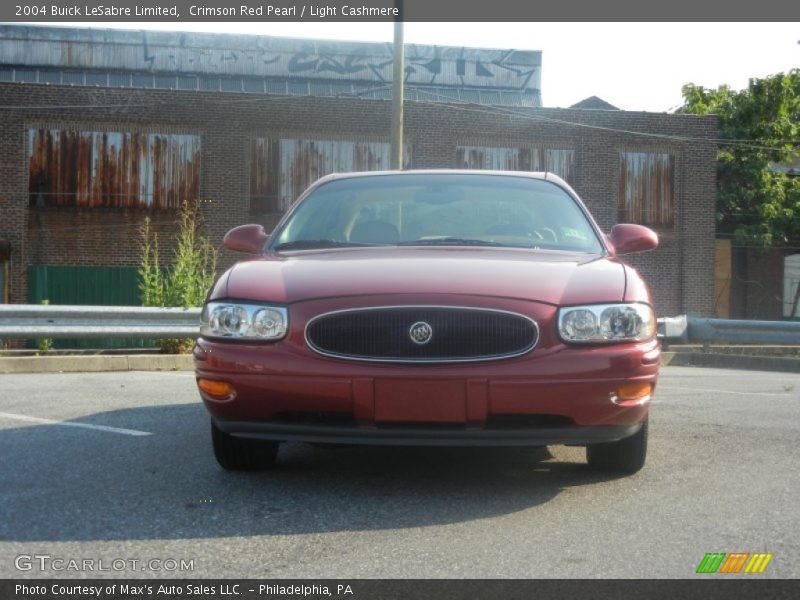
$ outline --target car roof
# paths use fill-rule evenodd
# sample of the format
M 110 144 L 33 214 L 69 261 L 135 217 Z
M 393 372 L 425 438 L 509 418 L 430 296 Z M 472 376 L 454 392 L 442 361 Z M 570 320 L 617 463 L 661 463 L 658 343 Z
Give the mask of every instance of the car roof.
M 560 179 L 552 173 L 544 172 L 511 171 L 497 170 L 453 169 L 411 169 L 409 170 L 390 170 L 368 171 L 333 173 L 321 177 L 318 181 L 322 182 L 337 179 L 360 177 L 395 175 L 423 175 L 427 174 L 456 175 L 486 175 L 505 176 L 524 177 L 538 179 Z
M 310 191 L 325 183 L 332 181 L 351 178 L 376 177 L 391 175 L 462 175 L 473 176 L 483 175 L 507 177 L 526 178 L 551 182 L 563 188 L 577 198 L 577 194 L 566 181 L 554 173 L 545 171 L 536 172 L 522 171 L 493 170 L 457 169 L 413 169 L 409 170 L 392 170 L 333 173 L 322 177 L 314 182 L 306 192 Z

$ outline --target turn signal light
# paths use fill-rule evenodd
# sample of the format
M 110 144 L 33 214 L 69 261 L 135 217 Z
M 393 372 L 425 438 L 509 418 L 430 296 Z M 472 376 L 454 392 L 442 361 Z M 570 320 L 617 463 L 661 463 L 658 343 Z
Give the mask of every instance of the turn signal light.
M 199 389 L 211 396 L 222 398 L 232 395 L 234 389 L 229 383 L 222 381 L 206 379 L 197 379 L 197 384 Z
M 625 384 L 619 387 L 616 392 L 619 401 L 631 401 L 641 399 L 651 395 L 652 391 L 652 383 L 646 382 L 648 383 L 633 383 Z

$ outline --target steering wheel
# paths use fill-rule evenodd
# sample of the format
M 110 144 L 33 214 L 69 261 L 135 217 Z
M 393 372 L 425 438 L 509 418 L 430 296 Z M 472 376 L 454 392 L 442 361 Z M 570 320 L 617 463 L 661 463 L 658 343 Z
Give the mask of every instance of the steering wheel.
M 544 228 L 539 228 L 532 231 L 533 235 L 540 240 L 545 241 L 551 241 L 558 244 L 558 237 L 555 231 L 552 228 L 546 227 Z

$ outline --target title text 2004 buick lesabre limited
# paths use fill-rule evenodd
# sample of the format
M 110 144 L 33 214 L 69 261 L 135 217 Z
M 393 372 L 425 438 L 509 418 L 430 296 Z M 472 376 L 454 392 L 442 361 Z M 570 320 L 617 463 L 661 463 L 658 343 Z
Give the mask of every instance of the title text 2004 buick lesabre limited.
M 646 454 L 649 402 L 656 383 L 660 354 L 652 299 L 646 283 L 619 255 L 656 248 L 659 240 L 647 227 L 619 224 L 605 237 L 573 190 L 552 173 L 411 171 L 331 175 L 316 182 L 295 203 L 269 237 L 260 225 L 244 225 L 228 232 L 225 247 L 254 255 L 225 272 L 212 289 L 202 313 L 201 336 L 194 351 L 198 387 L 212 419 L 212 440 L 217 461 L 227 469 L 264 468 L 274 462 L 281 441 L 401 445 L 585 445 L 590 467 L 634 473 L 643 466 Z

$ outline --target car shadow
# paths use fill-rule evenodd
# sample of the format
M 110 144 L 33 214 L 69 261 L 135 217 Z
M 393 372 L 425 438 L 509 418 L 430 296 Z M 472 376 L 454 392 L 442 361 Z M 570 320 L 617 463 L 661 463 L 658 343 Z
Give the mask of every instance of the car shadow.
M 598 484 L 614 477 L 595 473 L 585 466 L 581 449 L 568 452 L 569 460 L 553 460 L 546 448 L 453 448 L 317 447 L 301 444 L 283 444 L 274 469 L 260 472 L 225 472 L 216 464 L 211 449 L 208 417 L 200 403 L 142 407 L 94 414 L 75 421 L 152 432 L 146 437 L 54 425 L 37 425 L 0 429 L 0 451 L 5 465 L 0 473 L 0 539 L 7 541 L 66 541 L 213 538 L 231 536 L 282 535 L 409 528 L 469 521 L 535 509 L 569 487 Z

